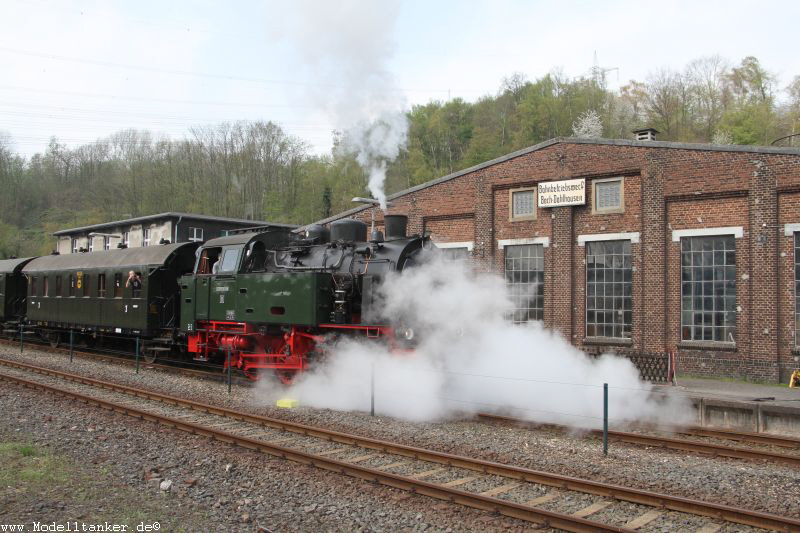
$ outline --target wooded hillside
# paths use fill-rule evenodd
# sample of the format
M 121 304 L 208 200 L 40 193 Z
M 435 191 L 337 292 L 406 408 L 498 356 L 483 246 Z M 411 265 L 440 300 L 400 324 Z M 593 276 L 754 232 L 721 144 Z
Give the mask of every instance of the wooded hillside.
M 350 198 L 366 195 L 366 176 L 353 157 L 337 141 L 331 155 L 314 155 L 302 139 L 288 135 L 280 126 L 269 122 L 237 122 L 192 129 L 185 140 L 167 140 L 146 131 L 127 130 L 71 150 L 53 138 L 45 152 L 26 159 L 13 151 L 13 131 L 0 136 L 0 258 L 48 253 L 53 247 L 52 231 L 69 227 L 166 211 L 180 211 L 282 222 L 307 223 L 351 207 Z M 608 89 L 601 70 L 588 77 L 568 78 L 556 71 L 533 81 L 517 73 L 504 80 L 498 92 L 471 103 L 458 99 L 415 106 L 408 111 L 409 143 L 398 159 L 388 166 L 387 192 L 394 192 L 555 137 L 588 136 L 631 138 L 631 130 L 648 126 L 660 130 L 659 140 L 767 145 L 780 137 L 800 132 L 800 76 L 795 76 L 788 86 L 782 85 L 752 56 L 733 66 L 717 56 L 692 61 L 682 72 L 659 70 L 644 82 L 632 81 L 616 92 Z M 800 146 L 800 136 L 776 143 L 780 146 Z

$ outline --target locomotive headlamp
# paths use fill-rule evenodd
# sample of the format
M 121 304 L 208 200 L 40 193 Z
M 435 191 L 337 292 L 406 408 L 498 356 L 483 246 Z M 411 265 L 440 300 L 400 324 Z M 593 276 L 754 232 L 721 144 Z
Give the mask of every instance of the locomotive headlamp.
M 399 328 L 396 332 L 397 336 L 402 338 L 407 341 L 413 340 L 415 333 L 412 328 Z

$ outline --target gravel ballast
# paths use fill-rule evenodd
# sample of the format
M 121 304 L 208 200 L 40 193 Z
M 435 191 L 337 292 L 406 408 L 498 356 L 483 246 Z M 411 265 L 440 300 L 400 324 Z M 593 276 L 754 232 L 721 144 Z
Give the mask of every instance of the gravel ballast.
M 552 431 L 515 428 L 468 421 L 413 423 L 363 413 L 299 408 L 288 410 L 267 406 L 258 388 L 235 386 L 230 397 L 224 384 L 144 368 L 137 376 L 131 367 L 77 358 L 70 364 L 66 356 L 27 349 L 25 353 L 0 345 L 0 354 L 4 357 L 269 416 L 412 445 L 573 476 L 673 494 L 800 518 L 800 483 L 795 469 L 782 465 L 692 455 L 674 451 L 613 443 L 607 457 L 603 457 L 598 441 Z M 254 531 L 256 523 L 279 530 L 459 530 L 525 528 L 531 525 L 494 516 L 486 523 L 486 514 L 338 476 L 170 431 L 168 438 L 148 424 L 117 417 L 76 405 L 63 410 L 59 417 L 71 416 L 81 418 L 103 417 L 102 427 L 130 428 L 141 424 L 141 430 L 118 432 L 131 445 L 112 449 L 123 457 L 113 467 L 125 470 L 129 483 L 160 491 L 154 483 L 143 479 L 142 469 L 154 462 L 181 472 L 170 476 L 177 490 L 185 491 L 186 505 L 210 509 L 214 517 L 238 531 Z M 9 386 L 3 393 L 3 400 L 25 424 L 12 425 L 14 416 L 6 417 L 4 431 L 21 431 L 61 448 L 76 450 L 94 444 L 105 450 L 110 440 L 77 439 L 69 421 L 42 428 L 34 405 L 42 404 L 56 416 L 65 400 L 37 397 L 34 393 Z M 180 483 L 181 475 L 191 479 L 202 476 L 203 482 L 187 488 Z M 224 489 L 232 486 L 248 495 L 240 498 Z M 255 476 L 253 472 L 266 469 L 270 476 Z M 656 522 L 642 531 L 659 531 Z M 130 450 L 141 450 L 141 457 L 130 456 Z M 158 469 L 158 478 L 169 475 Z

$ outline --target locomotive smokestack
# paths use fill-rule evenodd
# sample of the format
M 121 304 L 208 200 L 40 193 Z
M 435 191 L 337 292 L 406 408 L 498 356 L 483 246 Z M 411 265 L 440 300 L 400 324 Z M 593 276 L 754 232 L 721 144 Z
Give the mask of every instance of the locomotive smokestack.
M 408 217 L 404 215 L 384 215 L 385 234 L 386 240 L 398 239 L 406 237 Z

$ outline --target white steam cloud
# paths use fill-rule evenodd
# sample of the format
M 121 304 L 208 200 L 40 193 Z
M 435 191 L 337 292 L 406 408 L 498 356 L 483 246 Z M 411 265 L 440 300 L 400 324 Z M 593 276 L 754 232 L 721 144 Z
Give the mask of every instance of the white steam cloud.
M 609 383 L 609 418 L 617 427 L 633 421 L 667 424 L 688 424 L 688 403 L 684 398 L 654 394 L 652 385 L 640 380 L 636 369 L 629 360 L 609 354 L 592 359 L 537 323 L 515 326 L 507 320 L 507 312 L 512 307 L 503 278 L 493 274 L 470 274 L 459 264 L 435 258 L 391 278 L 384 285 L 384 310 L 394 323 L 414 328 L 420 342 L 412 354 L 391 353 L 376 342 L 346 340 L 330 349 L 325 363 L 299 378 L 288 392 L 303 405 L 341 410 L 370 411 L 372 376 L 374 372 L 375 408 L 377 413 L 412 420 L 438 420 L 481 412 L 504 414 L 535 421 L 560 423 L 579 428 L 596 428 L 602 425 L 603 401 L 603 383 Z M 270 396 L 280 392 L 272 390 Z
M 299 51 L 304 65 L 313 76 L 314 84 L 303 97 L 308 99 L 332 120 L 336 129 L 347 133 L 342 139 L 339 148 L 356 154 L 358 162 L 369 174 L 368 187 L 374 198 L 379 199 L 382 209 L 386 208 L 384 185 L 387 164 L 396 158 L 406 144 L 409 125 L 404 111 L 406 100 L 388 67 L 395 50 L 393 33 L 401 4 L 395 0 L 372 2 L 349 0 L 334 2 L 321 2 L 317 0 L 295 0 L 285 34 Z

